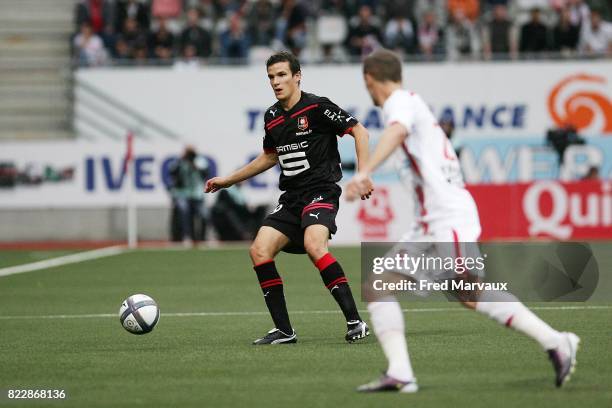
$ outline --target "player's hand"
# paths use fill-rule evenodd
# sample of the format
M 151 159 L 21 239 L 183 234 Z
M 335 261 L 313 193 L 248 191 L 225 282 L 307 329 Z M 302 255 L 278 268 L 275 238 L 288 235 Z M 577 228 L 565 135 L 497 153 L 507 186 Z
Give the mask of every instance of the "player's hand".
M 346 197 L 347 201 L 354 201 L 359 197 L 363 200 L 368 199 L 371 195 L 374 189 L 372 180 L 367 174 L 363 173 L 358 173 L 350 180 L 345 189 L 346 193 Z
M 231 184 L 226 177 L 215 177 L 210 179 L 206 182 L 205 189 L 205 193 L 214 193 L 221 189 L 226 188 L 231 186 Z

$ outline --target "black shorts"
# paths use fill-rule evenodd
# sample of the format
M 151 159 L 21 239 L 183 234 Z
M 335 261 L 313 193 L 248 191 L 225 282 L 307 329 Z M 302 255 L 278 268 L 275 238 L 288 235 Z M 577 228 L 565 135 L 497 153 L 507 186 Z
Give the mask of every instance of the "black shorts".
M 291 242 L 282 250 L 291 253 L 305 253 L 304 244 L 304 231 L 308 226 L 318 224 L 326 226 L 329 230 L 330 236 L 337 231 L 335 219 L 339 206 L 339 200 L 341 193 L 341 188 L 335 184 L 329 184 L 316 189 L 286 191 L 280 197 L 277 207 L 264 219 L 262 226 L 269 226 L 281 232 L 289 238 Z

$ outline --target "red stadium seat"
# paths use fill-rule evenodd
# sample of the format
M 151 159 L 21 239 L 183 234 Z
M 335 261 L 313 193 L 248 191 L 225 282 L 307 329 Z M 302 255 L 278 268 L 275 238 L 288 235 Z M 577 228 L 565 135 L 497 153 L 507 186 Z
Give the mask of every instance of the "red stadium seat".
M 153 0 L 152 5 L 152 13 L 154 17 L 160 17 L 171 18 L 176 17 L 180 15 L 182 10 L 182 0 Z

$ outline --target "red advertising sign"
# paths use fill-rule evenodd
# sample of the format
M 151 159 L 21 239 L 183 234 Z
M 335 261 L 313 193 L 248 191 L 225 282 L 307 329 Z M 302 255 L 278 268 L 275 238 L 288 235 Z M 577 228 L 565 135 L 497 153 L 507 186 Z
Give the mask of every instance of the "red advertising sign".
M 586 239 L 612 239 L 612 181 L 582 181 L 567 183 L 551 180 L 546 180 L 529 183 L 493 185 L 473 185 L 467 186 L 478 206 L 482 225 L 481 240 L 544 238 L 563 240 Z
M 389 195 L 387 188 L 381 187 L 375 190 L 369 200 L 362 201 L 356 217 L 362 226 L 362 231 L 361 235 L 363 240 L 385 240 L 389 238 L 389 226 L 394 217 Z

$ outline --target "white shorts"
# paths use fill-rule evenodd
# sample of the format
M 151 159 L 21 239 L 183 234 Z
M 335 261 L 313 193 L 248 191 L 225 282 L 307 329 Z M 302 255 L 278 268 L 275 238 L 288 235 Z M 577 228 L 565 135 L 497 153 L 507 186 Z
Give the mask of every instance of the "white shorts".
M 460 243 L 471 242 L 478 242 L 481 232 L 481 228 L 479 223 L 467 223 L 458 220 L 456 223 L 449 223 L 444 225 L 434 226 L 425 230 L 422 226 L 418 225 L 412 230 L 402 235 L 399 242 L 456 242 Z
M 400 240 L 385 256 L 394 257 L 398 254 L 416 258 L 438 259 L 438 262 L 432 261 L 427 267 L 409 271 L 402 270 L 396 272 L 416 280 L 436 281 L 457 278 L 457 271 L 444 267 L 439 267 L 440 264 L 449 265 L 439 260 L 465 258 L 476 258 L 481 256 L 478 245 L 478 241 L 481 231 L 480 225 L 473 223 L 468 224 L 458 223 L 454 227 L 439 226 L 425 230 L 419 227 L 403 235 Z M 473 270 L 469 272 L 480 277 L 484 277 L 484 270 Z

